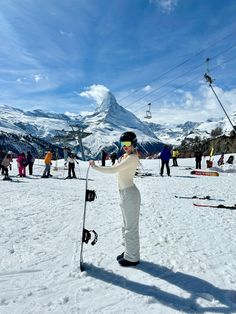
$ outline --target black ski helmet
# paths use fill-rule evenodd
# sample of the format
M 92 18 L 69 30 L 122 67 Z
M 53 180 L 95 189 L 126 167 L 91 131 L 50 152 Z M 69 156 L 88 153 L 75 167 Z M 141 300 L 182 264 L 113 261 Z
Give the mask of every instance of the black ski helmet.
M 124 132 L 120 137 L 120 142 L 130 141 L 132 144 L 133 145 L 135 146 L 137 143 L 137 138 L 135 133 L 130 131 L 126 131 L 128 132 Z

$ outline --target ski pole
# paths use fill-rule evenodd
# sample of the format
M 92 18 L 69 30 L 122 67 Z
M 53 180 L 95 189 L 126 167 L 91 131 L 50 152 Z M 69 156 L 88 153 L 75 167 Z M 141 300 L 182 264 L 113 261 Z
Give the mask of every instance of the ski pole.
M 79 179 L 81 179 L 81 173 L 79 163 L 76 165 L 78 165 L 79 175 Z

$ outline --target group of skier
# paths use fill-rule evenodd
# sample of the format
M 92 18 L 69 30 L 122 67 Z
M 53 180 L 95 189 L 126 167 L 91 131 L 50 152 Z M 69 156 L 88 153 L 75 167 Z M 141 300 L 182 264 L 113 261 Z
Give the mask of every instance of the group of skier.
M 18 176 L 23 177 L 27 176 L 26 175 L 26 167 L 28 166 L 29 171 L 29 175 L 33 175 L 33 166 L 35 158 L 33 156 L 30 151 L 28 151 L 26 156 L 24 152 L 22 152 L 18 155 L 16 160 L 18 169 Z M 9 170 L 11 170 L 11 165 L 13 161 L 13 154 L 10 150 L 6 153 L 5 154 L 3 150 L 0 150 L 0 165 L 1 173 L 4 177 L 4 180 L 10 180 L 9 174 Z
M 16 157 L 17 166 L 18 170 L 18 177 L 26 177 L 26 170 L 28 167 L 28 174 L 33 176 L 33 167 L 35 160 L 35 158 L 29 150 L 26 155 L 22 150 Z M 9 174 L 9 170 L 11 170 L 11 165 L 13 161 L 13 152 L 11 151 L 5 152 L 0 149 L 0 169 L 1 173 L 4 177 L 3 180 L 11 180 Z M 76 162 L 78 165 L 77 156 L 74 152 L 69 151 L 67 155 L 66 161 L 64 165 L 67 166 L 68 164 L 68 174 L 66 179 L 71 179 L 76 178 L 75 167 Z M 41 178 L 47 178 L 52 177 L 51 173 L 51 169 L 53 154 L 52 150 L 48 150 L 45 155 L 44 159 L 44 163 L 45 167 Z

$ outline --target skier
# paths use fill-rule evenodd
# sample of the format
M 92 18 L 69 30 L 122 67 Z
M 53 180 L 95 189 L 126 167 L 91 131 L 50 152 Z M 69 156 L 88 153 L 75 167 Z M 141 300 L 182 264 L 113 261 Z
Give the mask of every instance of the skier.
M 222 153 L 221 156 L 218 161 L 218 165 L 220 166 L 224 164 L 224 153 Z
M 121 146 L 122 146 L 125 153 L 120 163 L 110 167 L 98 167 L 93 160 L 89 162 L 92 168 L 103 173 L 118 173 L 118 182 L 120 197 L 120 205 L 123 219 L 122 234 L 125 249 L 123 253 L 117 256 L 117 260 L 120 265 L 125 267 L 130 266 L 135 266 L 139 263 L 140 257 L 139 228 L 139 219 L 141 198 L 140 193 L 133 181 L 133 180 L 139 160 L 135 147 L 137 143 L 137 139 L 135 133 L 131 132 L 125 132 L 120 137 Z
M 106 167 L 105 166 L 105 162 L 107 157 L 107 151 L 106 153 L 103 149 L 102 151 L 102 157 L 101 158 L 102 162 L 102 166 Z
M 202 152 L 199 150 L 195 152 L 195 159 L 196 165 L 196 169 L 201 169 L 201 164 L 202 156 Z
M 27 159 L 24 152 L 21 152 L 17 158 L 16 161 L 17 161 L 18 171 L 18 175 L 21 177 L 26 177 L 26 173 Z
M 167 175 L 170 176 L 170 174 L 169 161 L 171 157 L 171 153 L 170 150 L 167 145 L 165 145 L 161 153 L 160 154 L 160 158 L 162 163 L 161 166 L 160 175 L 163 176 L 164 168 L 165 165 L 167 170 Z
M 27 153 L 27 158 L 26 156 L 27 160 L 27 163 L 29 167 L 29 175 L 32 175 L 33 173 L 33 166 L 35 159 L 29 150 Z
M 78 163 L 76 159 L 76 154 L 75 154 L 71 152 L 69 153 L 68 154 L 68 159 L 67 157 L 68 167 L 68 176 L 65 178 L 68 179 L 76 178 L 75 169 L 75 161 L 78 165 Z M 72 172 L 72 176 L 71 174 Z
M 230 155 L 226 163 L 231 164 L 235 163 L 234 162 L 234 156 L 232 155 Z
M 114 153 L 110 154 L 110 158 L 112 163 L 112 165 L 114 165 L 116 160 L 118 159 L 116 152 L 112 152 Z
M 44 162 L 45 164 L 45 168 L 42 176 L 40 177 L 43 178 L 48 178 L 53 175 L 50 174 L 50 170 L 52 162 L 51 163 L 52 157 L 52 153 L 49 149 L 49 152 L 48 150 L 45 156 Z
M 174 147 L 172 153 L 173 165 L 171 166 L 178 166 L 177 159 L 179 156 L 179 151 L 175 148 Z
M 0 150 L 0 170 L 2 175 L 3 175 L 3 171 L 2 162 L 5 156 L 5 154 L 3 150 L 1 148 Z
M 2 168 L 2 175 L 5 175 L 3 179 L 4 180 L 11 180 L 10 176 L 9 178 L 8 170 L 8 166 L 11 170 L 11 162 L 13 161 L 12 156 L 12 152 L 10 151 L 8 151 L 7 155 L 4 157 L 1 164 Z

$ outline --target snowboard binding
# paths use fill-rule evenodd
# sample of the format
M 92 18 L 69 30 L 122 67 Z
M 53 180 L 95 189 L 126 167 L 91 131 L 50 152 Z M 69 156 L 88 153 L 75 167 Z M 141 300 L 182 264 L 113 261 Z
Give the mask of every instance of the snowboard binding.
M 86 201 L 90 202 L 95 200 L 95 198 L 97 198 L 95 190 L 88 190 L 87 188 L 86 193 Z
M 92 242 L 91 241 L 91 245 L 95 245 L 97 243 L 98 237 L 98 236 L 95 230 L 91 230 L 83 229 L 83 237 L 82 241 L 87 244 L 88 244 L 91 239 L 93 233 L 94 238 Z

